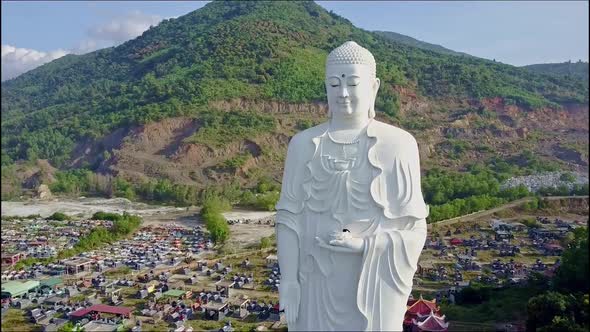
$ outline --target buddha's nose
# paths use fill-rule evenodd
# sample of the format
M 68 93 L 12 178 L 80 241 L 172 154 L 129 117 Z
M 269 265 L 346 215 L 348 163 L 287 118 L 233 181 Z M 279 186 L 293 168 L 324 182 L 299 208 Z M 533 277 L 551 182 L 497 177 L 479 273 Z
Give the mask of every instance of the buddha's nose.
M 346 85 L 342 84 L 340 87 L 339 92 L 339 97 L 344 98 L 350 97 L 349 96 L 348 91 Z

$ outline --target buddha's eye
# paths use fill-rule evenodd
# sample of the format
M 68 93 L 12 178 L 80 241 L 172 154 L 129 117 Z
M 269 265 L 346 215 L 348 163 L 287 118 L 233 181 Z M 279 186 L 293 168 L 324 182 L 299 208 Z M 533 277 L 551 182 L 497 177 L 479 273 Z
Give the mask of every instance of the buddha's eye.
M 356 86 L 360 83 L 360 79 L 357 77 L 352 77 L 348 79 L 348 85 L 351 86 Z
M 338 78 L 332 77 L 328 79 L 328 84 L 333 87 L 338 87 L 340 84 L 340 80 Z

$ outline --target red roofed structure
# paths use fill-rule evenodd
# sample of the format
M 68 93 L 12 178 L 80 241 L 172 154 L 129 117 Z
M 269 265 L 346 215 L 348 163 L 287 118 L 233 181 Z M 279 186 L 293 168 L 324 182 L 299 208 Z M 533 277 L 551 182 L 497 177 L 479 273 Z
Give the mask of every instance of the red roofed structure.
M 449 323 L 444 321 L 445 317 L 443 314 L 443 317 L 436 315 L 432 310 L 429 315 L 419 315 L 419 319 L 412 319 L 413 327 L 413 331 L 419 331 L 442 332 L 447 332 L 448 330 Z
M 131 313 L 134 310 L 128 307 L 112 306 L 101 304 L 97 304 L 86 308 L 78 310 L 70 314 L 71 317 L 75 319 L 77 318 L 81 318 L 89 314 L 94 313 L 105 313 L 109 314 L 120 315 L 129 318 Z
M 408 307 L 407 312 L 408 314 L 417 316 L 420 315 L 424 316 L 427 315 L 432 311 L 439 313 L 439 308 L 436 304 L 436 299 L 430 301 L 424 299 L 421 295 L 419 299 L 414 301 L 412 305 Z
M 445 316 L 440 317 L 440 308 L 436 303 L 436 299 L 430 300 L 426 300 L 421 296 L 418 300 L 411 298 L 407 300 L 407 310 L 404 319 L 403 327 L 405 331 L 447 331 L 449 323 L 444 321 Z
M 464 242 L 462 240 L 457 238 L 454 238 L 450 240 L 450 244 L 455 246 L 460 245 Z

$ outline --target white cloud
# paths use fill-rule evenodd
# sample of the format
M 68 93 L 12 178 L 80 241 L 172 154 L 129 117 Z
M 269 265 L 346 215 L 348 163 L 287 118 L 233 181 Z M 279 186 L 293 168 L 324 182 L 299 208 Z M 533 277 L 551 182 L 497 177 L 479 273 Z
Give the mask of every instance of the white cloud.
M 13 78 L 21 74 L 48 62 L 52 61 L 65 55 L 72 52 L 67 50 L 59 49 L 48 52 L 37 51 L 33 49 L 21 48 L 6 44 L 1 44 L 1 80 L 4 81 L 8 79 Z
M 116 18 L 105 24 L 89 29 L 88 33 L 90 37 L 97 40 L 110 41 L 117 43 L 123 42 L 136 37 L 140 35 L 150 27 L 158 24 L 163 18 L 157 15 L 147 15 L 138 11 L 134 11 L 123 17 Z
M 59 49 L 49 52 L 44 52 L 31 49 L 21 48 L 10 45 L 2 45 L 2 81 L 15 77 L 21 74 L 69 53 L 82 54 L 94 51 L 102 48 L 114 46 L 139 36 L 151 26 L 155 26 L 165 18 L 155 15 L 150 15 L 142 13 L 139 11 L 133 11 L 124 16 L 114 18 L 106 23 L 88 29 L 87 33 L 87 37 L 69 50 Z
M 77 46 L 72 49 L 72 53 L 82 54 L 94 51 L 102 48 L 114 46 L 131 39 L 138 37 L 151 26 L 155 26 L 163 20 L 163 17 L 156 15 L 151 15 L 145 14 L 139 11 L 133 11 L 124 16 L 114 18 L 106 23 L 92 27 L 87 30 L 87 38 L 81 41 Z

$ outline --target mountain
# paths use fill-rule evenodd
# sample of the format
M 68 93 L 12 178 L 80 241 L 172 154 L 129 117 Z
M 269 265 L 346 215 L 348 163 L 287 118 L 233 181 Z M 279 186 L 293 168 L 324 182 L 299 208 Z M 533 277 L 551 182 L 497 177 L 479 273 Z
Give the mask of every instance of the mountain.
M 581 60 L 573 63 L 570 61 L 562 63 L 554 63 L 536 64 L 524 66 L 522 67 L 533 72 L 550 75 L 558 77 L 568 77 L 583 80 L 588 82 L 589 78 L 589 62 L 582 62 Z
M 443 54 L 459 56 L 463 56 L 472 57 L 472 56 L 466 53 L 454 51 L 437 44 L 433 44 L 418 40 L 414 38 L 408 36 L 393 32 L 387 31 L 375 31 L 373 32 L 393 41 L 414 47 L 439 53 Z
M 280 179 L 287 143 L 295 132 L 325 120 L 324 61 L 329 51 L 346 41 L 353 40 L 370 50 L 377 60 L 377 71 L 382 83 L 376 104 L 379 119 L 411 131 L 419 139 L 424 168 L 463 169 L 474 163 L 494 164 L 493 158 L 501 158 L 518 167 L 541 168 L 551 166 L 573 169 L 588 168 L 588 81 L 538 74 L 525 69 L 468 56 L 459 57 L 412 46 L 356 27 L 349 21 L 311 2 L 214 1 L 200 9 L 178 18 L 165 20 L 124 44 L 83 55 L 67 55 L 1 84 L 2 154 L 3 176 L 25 177 L 19 168 L 42 158 L 62 170 L 83 168 L 137 182 L 160 178 L 200 188 L 237 181 L 244 186 L 254 185 L 262 178 Z

